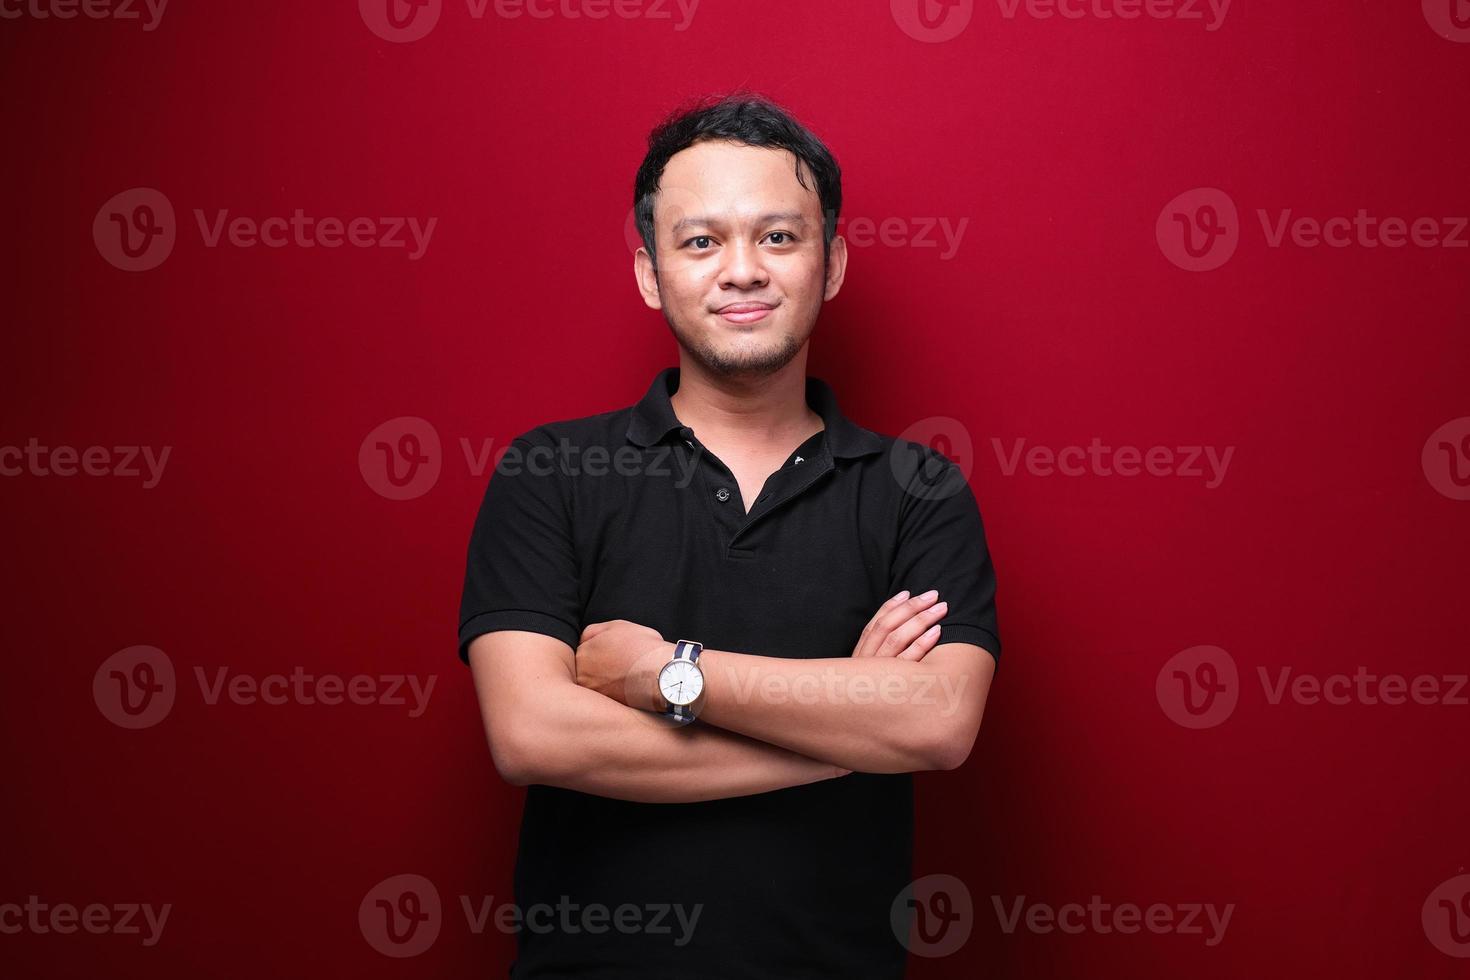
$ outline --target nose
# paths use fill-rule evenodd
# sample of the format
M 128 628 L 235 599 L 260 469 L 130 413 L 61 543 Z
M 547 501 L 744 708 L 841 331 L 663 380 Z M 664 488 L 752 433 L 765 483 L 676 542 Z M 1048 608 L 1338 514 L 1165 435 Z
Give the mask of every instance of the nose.
M 721 287 L 739 289 L 759 288 L 767 284 L 767 275 L 763 266 L 761 252 L 757 245 L 738 240 L 723 250 L 719 279 Z

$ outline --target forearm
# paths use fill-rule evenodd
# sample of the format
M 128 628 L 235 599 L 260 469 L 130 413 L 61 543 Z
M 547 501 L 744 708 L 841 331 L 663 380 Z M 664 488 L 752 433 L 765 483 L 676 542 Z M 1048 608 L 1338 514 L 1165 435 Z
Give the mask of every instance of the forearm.
M 969 751 L 968 744 L 956 755 L 968 727 L 973 742 L 973 700 L 962 697 L 967 686 L 978 682 L 966 660 L 941 646 L 919 662 L 889 657 L 791 659 L 705 649 L 699 660 L 705 676 L 704 703 L 699 715 L 701 723 L 738 733 L 853 771 L 884 773 L 950 768 Z
M 516 782 L 546 784 L 607 797 L 643 802 L 690 802 L 748 795 L 817 781 L 843 774 L 838 766 L 742 735 L 697 723 L 682 729 L 648 712 L 632 708 L 572 684 L 544 701 L 522 731 Z

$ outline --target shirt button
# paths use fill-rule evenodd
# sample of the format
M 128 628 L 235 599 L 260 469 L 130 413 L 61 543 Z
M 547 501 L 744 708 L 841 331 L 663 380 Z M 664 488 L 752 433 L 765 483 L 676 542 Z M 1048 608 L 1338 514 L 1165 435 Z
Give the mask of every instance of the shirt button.
M 714 493 L 717 499 L 722 502 L 728 500 L 731 495 L 729 490 L 727 488 L 721 487 Z

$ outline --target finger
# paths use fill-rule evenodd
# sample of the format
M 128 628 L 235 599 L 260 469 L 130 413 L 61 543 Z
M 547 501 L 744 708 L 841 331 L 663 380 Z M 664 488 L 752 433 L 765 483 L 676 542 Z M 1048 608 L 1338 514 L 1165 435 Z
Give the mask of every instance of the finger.
M 946 615 L 948 610 L 947 602 L 939 602 L 915 615 L 889 633 L 878 651 L 878 656 L 895 656 L 902 651 L 927 629 Z
M 898 654 L 898 658 L 913 661 L 921 661 L 925 655 L 933 649 L 941 633 L 940 625 L 936 623 L 930 627 L 910 644 L 905 650 Z
M 932 607 L 938 596 L 937 590 L 931 590 L 896 605 L 893 609 L 880 615 L 876 624 L 866 641 L 870 647 L 870 654 L 874 656 L 894 656 L 912 639 L 911 635 L 903 644 L 895 645 L 889 641 L 893 632 L 912 620 L 915 616 Z
M 908 599 L 910 595 L 909 590 L 903 590 L 885 602 L 870 619 L 863 630 L 853 656 L 871 656 L 874 644 L 870 644 L 868 640 L 876 625 L 884 615 Z
M 582 631 L 581 640 L 585 641 L 612 627 L 617 620 L 591 623 Z

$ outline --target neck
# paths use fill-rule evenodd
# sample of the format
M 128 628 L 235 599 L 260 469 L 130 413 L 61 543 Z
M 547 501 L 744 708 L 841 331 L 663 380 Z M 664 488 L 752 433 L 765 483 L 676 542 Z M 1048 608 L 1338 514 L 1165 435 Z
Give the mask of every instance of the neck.
M 707 443 L 733 443 L 754 446 L 768 442 L 785 443 L 806 438 L 823 427 L 822 417 L 811 409 L 806 400 L 805 357 L 797 357 L 776 372 L 753 378 L 714 376 L 702 369 L 681 352 L 678 390 L 669 397 L 676 417 Z

